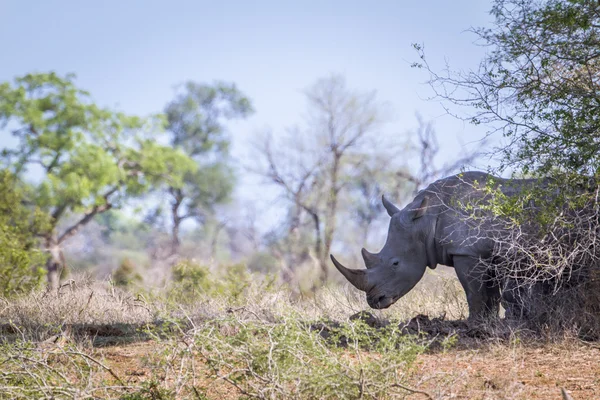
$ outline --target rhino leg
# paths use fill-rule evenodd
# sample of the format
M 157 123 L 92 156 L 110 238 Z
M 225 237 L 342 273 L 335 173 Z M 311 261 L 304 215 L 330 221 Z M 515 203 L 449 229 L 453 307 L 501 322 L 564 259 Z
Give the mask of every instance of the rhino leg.
M 518 320 L 527 316 L 527 311 L 524 304 L 525 294 L 525 290 L 513 279 L 508 279 L 505 284 L 502 294 L 502 303 L 506 311 L 505 318 Z
M 469 308 L 469 319 L 474 319 L 478 320 L 498 317 L 500 298 L 500 291 L 498 285 L 483 271 L 478 268 L 478 259 L 466 256 L 454 256 L 454 267 L 460 282 L 465 292 Z
M 486 293 L 486 311 L 490 317 L 495 318 L 499 318 L 500 305 L 502 296 L 501 293 L 500 286 L 494 277 L 486 276 L 484 282 Z

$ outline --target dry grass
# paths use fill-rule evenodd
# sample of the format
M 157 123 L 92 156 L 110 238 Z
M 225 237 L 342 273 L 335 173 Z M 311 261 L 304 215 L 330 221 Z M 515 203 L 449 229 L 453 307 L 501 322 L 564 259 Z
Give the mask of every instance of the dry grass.
M 228 375 L 236 365 L 230 350 L 216 359 L 213 346 L 230 346 L 241 330 L 247 328 L 252 332 L 270 332 L 280 326 L 297 326 L 298 337 L 320 339 L 308 326 L 319 321 L 326 327 L 334 326 L 334 320 L 346 327 L 348 317 L 368 308 L 362 295 L 347 287 L 328 287 L 315 295 L 297 295 L 284 288 L 266 290 L 262 285 L 251 285 L 240 300 L 233 302 L 225 296 L 201 297 L 187 305 L 173 304 L 160 293 L 135 294 L 115 289 L 109 283 L 77 278 L 57 293 L 36 292 L 20 299 L 0 301 L 0 323 L 4 340 L 0 352 L 0 398 L 113 398 L 132 399 L 185 398 L 240 398 L 247 389 L 246 396 L 256 395 L 259 379 L 271 379 L 273 391 L 264 393 L 266 397 L 284 398 L 290 389 L 280 375 L 266 374 L 245 382 L 238 376 Z M 338 348 L 325 340 L 312 353 L 299 347 L 298 355 L 316 354 L 329 366 L 321 374 L 334 369 L 353 368 L 346 373 L 374 378 L 390 371 L 378 371 L 378 361 L 395 362 L 393 378 L 381 386 L 384 394 L 372 398 L 495 399 L 533 399 L 560 398 L 560 387 L 564 387 L 577 399 L 599 398 L 600 368 L 597 363 L 600 351 L 595 344 L 585 344 L 574 338 L 532 341 L 526 333 L 504 325 L 482 329 L 471 327 L 453 333 L 460 322 L 431 321 L 443 338 L 430 336 L 401 344 L 397 354 L 361 347 Z M 464 318 L 467 310 L 462 292 L 455 280 L 447 277 L 445 271 L 436 270 L 396 305 L 387 310 L 372 312 L 377 321 L 406 321 L 418 314 L 455 319 Z M 361 392 L 366 399 L 376 391 L 371 383 Z M 252 340 L 239 349 L 243 352 L 255 351 Z M 433 341 L 439 344 L 424 352 L 418 348 Z M 308 358 L 306 368 L 320 368 Z M 227 368 L 220 360 L 234 363 Z
M 64 330 L 98 326 L 98 327 L 121 326 L 141 326 L 148 323 L 152 323 L 159 311 L 158 304 L 150 304 L 145 301 L 143 296 L 135 296 L 130 293 L 115 289 L 107 282 L 96 282 L 84 278 L 70 281 L 55 292 L 37 291 L 16 299 L 2 299 L 0 303 L 0 332 L 16 334 L 23 340 L 43 341 Z

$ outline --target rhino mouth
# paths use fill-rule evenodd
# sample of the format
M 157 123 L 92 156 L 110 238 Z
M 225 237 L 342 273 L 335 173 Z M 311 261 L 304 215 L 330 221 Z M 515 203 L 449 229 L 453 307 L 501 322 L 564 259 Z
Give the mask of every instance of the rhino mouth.
M 376 309 L 384 309 L 388 308 L 396 302 L 399 299 L 399 295 L 398 297 L 390 297 L 382 296 L 382 297 L 375 299 L 373 299 L 369 297 L 367 298 L 367 302 L 371 308 Z

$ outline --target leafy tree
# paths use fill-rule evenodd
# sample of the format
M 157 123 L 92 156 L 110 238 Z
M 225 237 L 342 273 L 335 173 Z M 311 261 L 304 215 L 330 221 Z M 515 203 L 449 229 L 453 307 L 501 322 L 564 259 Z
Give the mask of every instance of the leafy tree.
M 214 206 L 227 201 L 233 189 L 235 177 L 228 159 L 229 140 L 223 124 L 224 120 L 248 117 L 253 111 L 250 100 L 232 84 L 220 82 L 210 85 L 187 82 L 183 90 L 165 108 L 171 145 L 181 149 L 197 163 L 200 168 L 186 173 L 183 185 L 174 185 L 167 188 L 171 198 L 172 240 L 171 254 L 176 254 L 180 244 L 179 232 L 181 223 L 188 218 L 202 222 L 212 214 Z
M 431 74 L 431 84 L 438 96 L 456 105 L 473 107 L 475 111 L 466 117 L 473 123 L 491 126 L 490 133 L 499 131 L 509 140 L 504 148 L 502 169 L 509 166 L 528 174 L 565 173 L 572 176 L 597 174 L 600 166 L 600 38 L 600 9 L 597 2 L 582 0 L 495 0 L 491 13 L 496 18 L 491 28 L 480 28 L 472 30 L 490 50 L 475 71 L 449 71 L 445 74 L 438 74 L 428 65 L 422 46 L 416 45 L 422 60 L 415 66 L 427 68 Z
M 13 173 L 22 179 L 30 166 L 32 176 L 39 178 L 31 195 L 32 202 L 52 216 L 49 226 L 42 234 L 45 248 L 50 254 L 47 266 L 49 285 L 58 285 L 58 272 L 63 262 L 61 246 L 97 215 L 120 205 L 129 197 L 142 195 L 150 189 L 166 183 L 173 188 L 182 185 L 184 174 L 195 170 L 195 165 L 184 153 L 159 144 L 157 136 L 161 131 L 162 123 L 158 118 L 145 119 L 100 107 L 93 103 L 89 94 L 74 85 L 74 75 L 60 76 L 54 73 L 39 73 L 26 75 L 0 85 L 0 125 L 10 127 L 18 142 L 16 148 L 5 148 L 2 152 L 2 159 Z M 58 230 L 68 214 L 79 216 L 75 221 Z
M 37 207 L 31 207 L 26 204 L 28 196 L 26 189 L 16 178 L 13 174 L 6 170 L 0 170 L 0 295 L 6 296 L 25 292 L 38 286 L 44 275 L 44 265 L 47 258 L 39 248 L 38 234 L 48 228 L 49 216 Z

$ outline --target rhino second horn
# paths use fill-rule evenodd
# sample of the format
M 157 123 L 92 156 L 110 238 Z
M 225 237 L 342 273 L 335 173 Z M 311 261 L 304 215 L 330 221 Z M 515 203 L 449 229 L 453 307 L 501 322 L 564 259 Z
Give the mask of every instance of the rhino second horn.
M 374 267 L 375 265 L 379 260 L 378 261 L 378 256 L 374 254 L 369 252 L 364 248 L 361 248 L 361 253 L 367 269 Z
M 390 217 L 399 212 L 400 212 L 400 209 L 386 199 L 384 195 L 382 195 L 382 202 L 387 212 Z
M 331 259 L 334 265 L 338 270 L 353 286 L 362 291 L 368 291 L 369 287 L 367 278 L 366 274 L 366 270 L 359 270 L 349 269 L 345 267 L 340 263 L 336 260 L 334 256 L 330 254 Z

